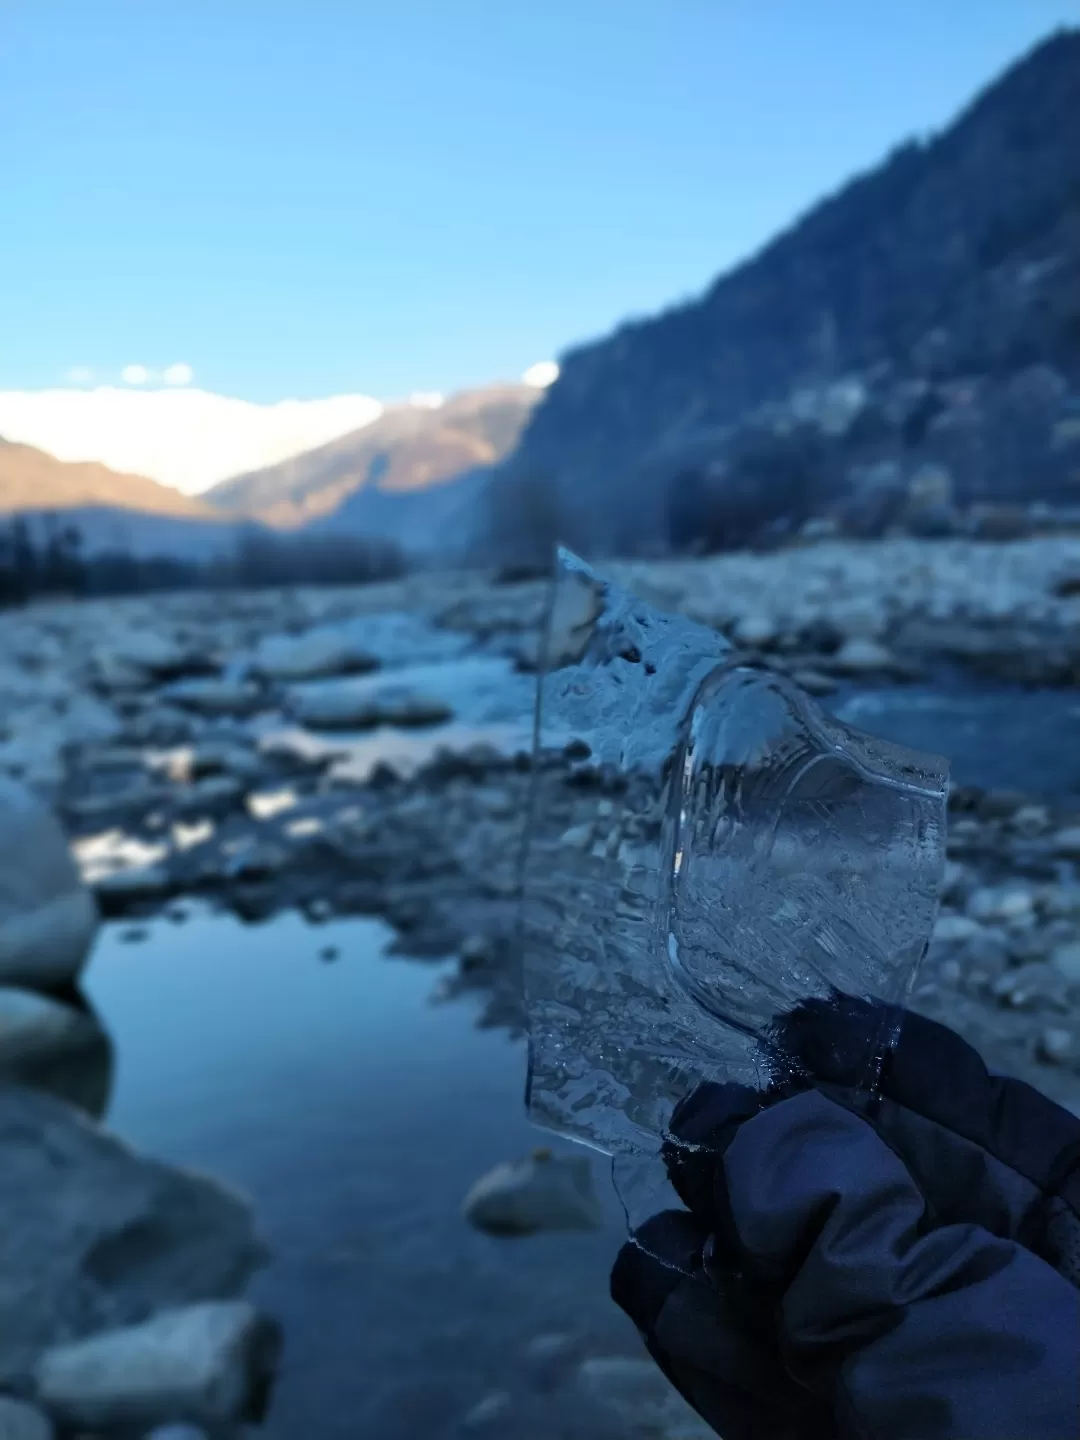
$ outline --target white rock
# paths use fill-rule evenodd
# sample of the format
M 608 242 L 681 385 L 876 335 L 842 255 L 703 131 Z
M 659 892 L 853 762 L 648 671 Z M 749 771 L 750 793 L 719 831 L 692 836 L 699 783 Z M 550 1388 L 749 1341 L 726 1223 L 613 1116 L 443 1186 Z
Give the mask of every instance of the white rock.
M 1066 980 L 1071 985 L 1080 986 L 1080 942 L 1071 942 L 1055 948 L 1050 955 L 1050 963 Z
M 1013 886 L 985 887 L 975 890 L 968 899 L 967 906 L 968 915 L 977 920 L 987 922 L 1006 922 L 1025 919 L 1034 911 L 1034 900 L 1031 891 Z
M 475 1183 L 463 1202 L 463 1215 L 478 1229 L 501 1235 L 521 1235 L 544 1231 L 594 1229 L 601 1223 L 601 1212 L 594 1188 L 590 1162 L 587 1156 L 561 1156 L 539 1148 L 524 1159 L 500 1164 Z
M 734 630 L 734 638 L 739 645 L 748 648 L 761 648 L 773 643 L 778 638 L 779 628 L 775 619 L 763 614 L 747 614 L 739 618 Z
M 379 660 L 361 647 L 356 638 L 344 630 L 330 627 L 308 631 L 299 635 L 280 635 L 263 638 L 256 650 L 252 661 L 253 669 L 270 678 L 287 681 L 297 681 L 335 675 L 366 672 L 378 668 Z
M 671 1385 L 652 1359 L 618 1356 L 589 1358 L 578 1369 L 578 1382 L 584 1392 L 618 1421 L 628 1437 L 661 1437 L 665 1440 L 716 1440 L 716 1434 Z
M 44 1348 L 106 1328 L 128 1325 L 161 1308 L 236 1295 L 266 1254 L 254 1231 L 251 1209 L 243 1200 L 209 1180 L 136 1156 L 129 1148 L 66 1105 L 46 1095 L 12 1086 L 0 1086 L 0 1367 L 0 1390 L 25 1379 Z
M 25 989 L 0 986 L 0 1083 L 23 1085 L 46 1092 L 97 1115 L 102 1112 L 107 1098 L 111 1065 L 111 1048 L 107 1035 L 93 1014 Z
M 387 685 L 381 688 L 350 691 L 345 685 L 293 696 L 292 710 L 295 720 L 316 730 L 364 730 L 384 725 L 410 728 L 436 725 L 452 718 L 452 708 L 445 700 L 404 686 Z
M 945 944 L 963 943 L 985 933 L 984 928 L 979 922 L 965 915 L 940 915 L 936 920 L 933 931 L 933 941 Z
M 0 777 L 0 982 L 52 987 L 73 981 L 79 974 L 96 931 L 99 918 L 92 897 L 84 885 L 57 819 L 27 790 L 15 782 Z
M 277 1363 L 278 1338 L 276 1328 L 245 1301 L 203 1303 L 163 1312 L 142 1323 L 46 1350 L 33 1371 L 37 1399 L 65 1424 L 98 1429 L 181 1420 L 213 1425 L 242 1420 L 251 1414 Z
M 9 1396 L 0 1396 L 0 1440 L 53 1440 L 55 1432 L 51 1420 L 34 1406 Z
M 896 668 L 897 659 L 888 648 L 871 638 L 854 637 L 846 640 L 839 650 L 830 660 L 831 667 L 843 674 L 856 675 L 890 670 Z

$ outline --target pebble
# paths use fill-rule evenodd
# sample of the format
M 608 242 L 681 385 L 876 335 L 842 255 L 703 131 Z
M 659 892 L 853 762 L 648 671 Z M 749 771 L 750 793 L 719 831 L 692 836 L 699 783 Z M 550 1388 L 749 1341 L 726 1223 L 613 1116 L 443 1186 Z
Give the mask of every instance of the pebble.
M 1054 848 L 1057 853 L 1068 858 L 1080 859 L 1080 825 L 1066 828 L 1057 832 L 1053 839 Z

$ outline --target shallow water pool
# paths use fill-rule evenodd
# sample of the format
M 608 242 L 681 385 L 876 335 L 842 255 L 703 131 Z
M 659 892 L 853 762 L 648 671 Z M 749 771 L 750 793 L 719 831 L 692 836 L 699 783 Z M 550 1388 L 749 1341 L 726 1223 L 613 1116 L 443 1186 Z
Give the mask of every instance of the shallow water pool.
M 245 927 L 229 917 L 198 913 L 186 925 L 155 921 L 144 944 L 122 943 L 118 929 L 105 929 L 90 969 L 86 990 L 115 1041 L 118 1071 L 107 1122 L 123 1136 L 161 1159 L 205 1169 L 251 1194 L 274 1259 L 253 1286 L 252 1294 L 285 1324 L 285 1362 L 266 1433 L 275 1440 L 352 1440 L 361 1435 L 397 1440 L 456 1434 L 462 1416 L 491 1391 L 528 1389 L 524 1347 L 539 1332 L 577 1332 L 590 1350 L 634 1350 L 633 1332 L 607 1298 L 607 1272 L 623 1231 L 602 1161 L 594 1162 L 599 1186 L 608 1198 L 610 1223 L 605 1232 L 498 1241 L 471 1231 L 459 1216 L 460 1201 L 473 1180 L 497 1161 L 521 1154 L 545 1138 L 524 1119 L 524 1050 L 498 1032 L 478 1031 L 470 1004 L 432 1005 L 439 966 L 383 957 L 389 931 L 375 922 L 349 921 L 313 927 L 291 914 L 262 927 Z M 499 1434 L 533 1434 L 517 1426 L 512 1411 Z M 560 1418 L 560 1434 L 576 1435 L 572 1414 Z M 329 946 L 340 952 L 331 962 L 318 958 Z

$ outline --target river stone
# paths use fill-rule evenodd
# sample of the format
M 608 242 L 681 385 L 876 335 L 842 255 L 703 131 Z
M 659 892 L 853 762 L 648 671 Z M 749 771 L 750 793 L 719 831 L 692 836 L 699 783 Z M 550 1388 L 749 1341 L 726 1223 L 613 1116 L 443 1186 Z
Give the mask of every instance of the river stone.
M 0 1396 L 0 1440 L 53 1440 L 55 1432 L 51 1421 L 48 1416 L 31 1404 L 9 1396 Z
M 286 681 L 300 681 L 336 675 L 363 673 L 376 669 L 379 664 L 378 658 L 361 647 L 356 638 L 343 630 L 327 628 L 308 631 L 299 635 L 282 635 L 265 637 L 258 646 L 252 660 L 252 666 L 257 672 L 270 678 Z
M 163 678 L 181 673 L 197 662 L 192 652 L 171 639 L 151 630 L 114 630 L 96 657 L 99 665 L 125 667 L 153 678 Z
M 837 653 L 829 661 L 830 667 L 843 674 L 856 675 L 894 670 L 897 665 L 896 657 L 888 648 L 869 637 L 852 637 L 845 641 Z
M 80 1010 L 59 1000 L 14 987 L 0 987 L 0 1083 L 22 1085 L 49 1093 L 98 1117 L 104 1112 L 111 1080 L 112 1054 L 109 1038 L 92 1012 Z
M 983 887 L 974 891 L 968 899 L 967 908 L 968 914 L 975 920 L 987 922 L 1007 922 L 1021 920 L 1032 914 L 1034 907 L 1034 901 L 1031 891 L 1014 885 L 999 887 Z
M 43 1349 L 106 1329 L 137 1323 L 163 1308 L 236 1295 L 265 1256 L 248 1203 L 209 1179 L 139 1157 L 119 1140 L 53 1097 L 11 1086 L 0 1088 L 0 1378 L 0 1387 L 25 1380 Z
M 160 694 L 167 703 L 208 716 L 248 716 L 265 705 L 265 695 L 260 687 L 249 682 L 222 678 L 196 678 L 178 681 L 166 687 Z
M 965 915 L 943 914 L 937 918 L 934 925 L 932 937 L 934 941 L 943 944 L 951 944 L 967 942 L 985 933 L 984 928 L 979 922 Z
M 601 1217 L 589 1160 L 586 1156 L 559 1156 L 545 1149 L 539 1149 L 523 1159 L 498 1165 L 476 1182 L 462 1203 L 464 1216 L 478 1229 L 497 1235 L 523 1235 L 544 1231 L 589 1230 L 599 1226 Z
M 0 983 L 50 988 L 74 981 L 82 967 L 99 922 L 92 896 L 82 882 L 59 823 L 31 792 L 14 781 L 0 776 Z
M 1060 855 L 1080 860 L 1080 825 L 1065 828 L 1057 832 L 1053 839 L 1054 848 Z
M 245 1301 L 203 1303 L 167 1310 L 138 1325 L 113 1330 L 46 1350 L 39 1359 L 33 1374 L 36 1398 L 66 1426 L 103 1430 L 180 1421 L 216 1426 L 252 1418 L 261 1408 L 279 1356 L 278 1328 Z
M 779 628 L 776 620 L 764 614 L 748 614 L 740 617 L 734 628 L 733 638 L 740 647 L 751 649 L 765 648 L 775 643 L 779 636 Z
M 188 764 L 188 776 L 194 780 L 225 774 L 241 780 L 255 780 L 264 775 L 266 768 L 265 760 L 255 751 L 233 741 L 216 741 L 210 740 L 196 746 L 192 752 Z
M 332 687 L 292 697 L 293 718 L 314 730 L 364 730 L 384 725 L 413 728 L 437 725 L 452 718 L 452 707 L 442 699 L 404 686 L 389 685 L 381 689 L 352 691 L 345 687 Z
M 151 901 L 161 899 L 170 894 L 175 887 L 168 870 L 164 865 L 151 864 L 126 868 L 101 877 L 94 882 L 94 889 L 103 912 L 108 916 L 120 913 L 129 905 L 143 901 Z

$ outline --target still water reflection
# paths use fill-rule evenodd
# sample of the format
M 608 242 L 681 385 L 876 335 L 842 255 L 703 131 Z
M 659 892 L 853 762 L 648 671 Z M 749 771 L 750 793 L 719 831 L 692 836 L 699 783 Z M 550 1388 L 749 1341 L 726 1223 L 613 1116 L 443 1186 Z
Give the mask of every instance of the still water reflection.
M 455 1434 L 459 1419 L 484 1395 L 525 1385 L 521 1353 L 531 1337 L 545 1331 L 583 1331 L 591 1349 L 633 1349 L 633 1339 L 607 1299 L 607 1269 L 621 1234 L 615 1205 L 606 1232 L 499 1242 L 470 1231 L 458 1215 L 461 1197 L 480 1172 L 542 1139 L 525 1121 L 522 1102 L 524 1051 L 500 1033 L 477 1031 L 469 1005 L 435 1006 L 429 1002 L 440 967 L 383 957 L 388 932 L 376 922 L 348 921 L 312 927 L 293 914 L 252 929 L 228 917 L 195 912 L 188 923 L 154 922 L 146 943 L 126 944 L 115 927 L 106 928 L 92 962 L 86 990 L 115 1040 L 117 1064 L 109 1124 L 134 1144 L 163 1159 L 207 1170 L 251 1194 L 275 1259 L 254 1285 L 253 1296 L 285 1322 L 286 1361 L 267 1434 L 327 1440 L 370 1434 L 388 1440 Z

